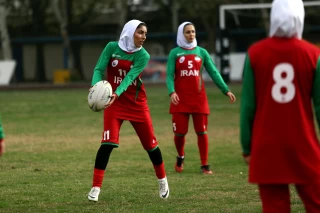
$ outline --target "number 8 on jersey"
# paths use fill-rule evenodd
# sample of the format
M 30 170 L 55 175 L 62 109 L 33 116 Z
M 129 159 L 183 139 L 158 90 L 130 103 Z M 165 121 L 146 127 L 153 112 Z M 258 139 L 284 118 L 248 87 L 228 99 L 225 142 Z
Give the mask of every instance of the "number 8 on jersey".
M 272 88 L 272 98 L 277 102 L 283 104 L 288 103 L 293 100 L 293 99 L 295 95 L 295 87 L 293 83 L 294 75 L 294 69 L 292 65 L 288 63 L 281 63 L 277 65 L 276 65 L 273 71 L 273 78 L 275 82 L 275 83 Z

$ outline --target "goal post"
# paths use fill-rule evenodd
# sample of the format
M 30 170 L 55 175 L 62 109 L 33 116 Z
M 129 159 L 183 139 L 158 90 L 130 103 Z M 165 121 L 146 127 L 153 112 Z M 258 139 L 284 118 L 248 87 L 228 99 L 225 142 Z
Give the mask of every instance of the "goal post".
M 219 65 L 220 63 L 220 68 L 221 74 L 223 78 L 226 82 L 230 82 L 230 71 L 231 73 L 230 64 L 230 45 L 229 36 L 226 24 L 226 12 L 229 11 L 235 10 L 266 9 L 270 9 L 272 5 L 272 3 L 251 3 L 247 4 L 226 4 L 220 5 L 219 10 L 219 31 L 216 42 L 216 50 L 218 62 Z M 320 6 L 320 1 L 305 1 L 307 2 L 303 2 L 304 6 L 305 7 Z

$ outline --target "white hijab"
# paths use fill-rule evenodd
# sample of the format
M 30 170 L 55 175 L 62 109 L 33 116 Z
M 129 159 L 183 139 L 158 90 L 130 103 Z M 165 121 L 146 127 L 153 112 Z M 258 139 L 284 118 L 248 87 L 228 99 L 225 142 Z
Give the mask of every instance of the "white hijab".
M 118 44 L 120 48 L 124 51 L 129 52 L 134 52 L 138 51 L 143 47 L 136 47 L 134 43 L 134 33 L 137 28 L 139 24 L 144 23 L 138 20 L 131 20 L 124 25 Z
M 287 38 L 295 37 L 301 40 L 303 31 L 304 21 L 305 14 L 304 7 L 302 0 L 274 0 L 272 4 L 270 20 L 270 37 L 274 36 L 279 37 L 289 37 Z
M 185 38 L 183 32 L 185 25 L 190 23 L 192 22 L 185 22 L 179 25 L 181 26 L 178 27 L 177 38 L 177 45 L 183 48 L 187 49 L 191 49 L 197 46 L 197 42 L 196 38 L 192 41 L 194 42 L 189 43 Z

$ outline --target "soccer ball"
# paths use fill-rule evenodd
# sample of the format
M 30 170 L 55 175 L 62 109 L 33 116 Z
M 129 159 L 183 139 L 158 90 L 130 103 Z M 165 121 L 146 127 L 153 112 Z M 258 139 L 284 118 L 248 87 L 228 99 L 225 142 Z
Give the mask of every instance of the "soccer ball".
M 111 100 L 111 96 L 113 92 L 111 84 L 108 81 L 104 80 L 103 80 L 98 82 L 93 86 L 91 88 L 88 95 L 88 104 L 92 111 L 96 112 L 100 111 L 104 109 L 104 105 L 110 101 Z

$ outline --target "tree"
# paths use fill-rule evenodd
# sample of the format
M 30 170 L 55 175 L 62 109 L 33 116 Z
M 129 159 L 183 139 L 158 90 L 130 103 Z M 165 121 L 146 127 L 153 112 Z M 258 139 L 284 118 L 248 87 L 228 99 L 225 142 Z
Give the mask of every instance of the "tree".
M 0 27 L 1 43 L 3 52 L 3 56 L 4 60 L 11 60 L 12 58 L 12 53 L 10 41 L 10 37 L 8 31 L 7 24 L 6 20 L 10 10 L 8 7 L 8 2 L 5 0 L 0 0 Z
M 261 13 L 263 21 L 263 23 L 265 30 L 267 36 L 268 36 L 269 26 L 269 14 L 268 10 L 264 8 L 265 9 L 261 9 Z M 259 0 L 259 3 L 265 3 L 264 0 Z
M 32 17 L 33 29 L 34 33 L 40 36 L 42 36 L 45 32 L 45 27 L 46 11 L 48 4 L 47 0 L 30 0 L 30 4 L 32 11 Z M 44 60 L 44 53 L 43 44 L 41 43 L 37 43 L 36 46 L 36 80 L 40 82 L 44 82 L 47 80 L 46 77 L 45 67 Z
M 118 30 L 117 34 L 121 35 L 120 34 L 121 32 L 123 27 L 126 22 L 128 11 L 128 9 L 127 0 L 117 0 L 115 1 L 116 7 L 116 14 L 118 14 L 118 21 L 119 19 L 118 26 Z
M 68 29 L 71 16 L 71 8 L 72 0 L 52 0 L 51 3 L 52 8 L 56 17 L 59 22 L 60 26 L 60 33 L 62 37 L 63 41 L 63 46 L 64 52 L 63 50 L 64 56 L 64 68 L 72 70 L 74 67 L 73 59 L 72 50 L 70 46 L 69 30 Z

